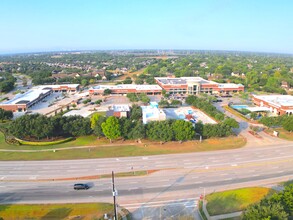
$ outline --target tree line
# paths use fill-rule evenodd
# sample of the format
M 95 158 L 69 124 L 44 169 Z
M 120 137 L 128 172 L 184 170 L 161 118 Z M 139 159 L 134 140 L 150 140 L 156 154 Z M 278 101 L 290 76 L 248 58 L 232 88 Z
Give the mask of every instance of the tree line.
M 244 212 L 242 216 L 242 220 L 267 220 L 271 219 L 278 220 L 292 219 L 293 217 L 293 184 L 289 184 L 287 187 L 286 185 L 284 190 L 278 193 L 274 193 L 272 196 L 262 199 L 259 203 L 249 206 Z
M 13 112 L 12 111 L 8 111 L 3 109 L 0 109 L 0 121 L 2 121 L 2 122 L 6 120 L 11 120 L 13 117 Z
M 199 109 L 200 109 L 213 118 L 214 118 L 219 121 L 223 121 L 225 118 L 225 114 L 219 111 L 211 102 L 212 101 L 208 99 L 195 96 L 188 96 L 186 99 L 186 103 L 195 107 Z
M 190 122 L 182 120 L 176 120 L 154 121 L 144 125 L 141 120 L 142 116 L 142 111 L 140 106 L 134 105 L 132 106 L 129 118 L 117 118 L 113 116 L 107 117 L 103 116 L 98 113 L 93 114 L 92 118 L 84 118 L 80 116 L 71 116 L 67 117 L 57 116 L 48 117 L 38 114 L 26 115 L 22 116 L 11 122 L 8 130 L 13 136 L 23 139 L 35 139 L 39 140 L 45 138 L 49 139 L 59 137 L 74 137 L 93 134 L 99 137 L 106 137 L 111 141 L 119 138 L 136 140 L 145 138 L 158 141 L 181 141 L 192 140 L 196 138 L 196 135 L 200 135 L 205 138 L 216 137 L 225 137 L 232 134 L 232 128 L 238 126 L 238 124 L 234 119 L 228 118 L 219 124 L 203 124 L 200 122 L 193 124 Z
M 37 139 L 37 140 L 45 138 L 67 137 L 71 136 L 75 137 L 77 136 L 88 135 L 92 133 L 90 125 L 90 121 L 88 118 L 84 118 L 80 116 L 72 116 L 66 117 L 58 116 L 48 117 L 43 115 L 37 114 L 33 114 L 29 115 L 25 115 L 18 118 L 13 121 L 12 122 L 9 127 L 8 130 L 11 134 L 18 138 L 25 139 Z
M 289 131 L 293 131 L 293 115 L 288 116 L 289 115 L 285 115 L 287 114 L 281 116 L 275 117 L 263 117 L 258 121 L 265 125 L 269 127 L 282 127 L 286 130 Z
M 11 75 L 12 74 L 4 73 L 3 75 L 3 72 L 0 76 L 0 92 L 5 92 L 5 93 L 10 91 L 14 89 L 14 85 L 16 81 L 16 78 Z

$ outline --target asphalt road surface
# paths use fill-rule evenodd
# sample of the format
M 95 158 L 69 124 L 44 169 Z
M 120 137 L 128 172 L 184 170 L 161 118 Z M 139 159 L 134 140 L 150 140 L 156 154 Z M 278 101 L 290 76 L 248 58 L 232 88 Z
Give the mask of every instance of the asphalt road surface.
M 48 161 L 22 161 L 0 162 L 0 203 L 48 203 L 65 202 L 69 203 L 80 202 L 112 202 L 112 187 L 110 178 L 86 180 L 75 180 L 74 177 L 91 176 L 111 173 L 112 169 L 115 173 L 143 170 L 158 170 L 146 176 L 116 178 L 116 187 L 118 191 L 118 204 L 132 210 L 137 219 L 142 219 L 149 215 L 161 215 L 163 220 L 165 214 L 174 216 L 185 211 L 190 212 L 195 208 L 200 195 L 224 189 L 258 185 L 266 185 L 288 180 L 293 177 L 293 143 L 288 142 L 279 146 L 271 145 L 253 148 L 249 147 L 232 150 L 183 154 L 117 158 L 82 160 Z M 90 184 L 90 190 L 73 190 L 73 183 L 81 182 Z M 67 177 L 73 179 L 65 181 L 58 180 Z

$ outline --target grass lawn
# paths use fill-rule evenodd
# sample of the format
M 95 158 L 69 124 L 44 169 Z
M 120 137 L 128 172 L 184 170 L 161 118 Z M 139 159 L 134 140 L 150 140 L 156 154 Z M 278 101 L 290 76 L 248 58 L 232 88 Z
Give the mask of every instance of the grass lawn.
M 0 216 L 4 219 L 39 219 L 43 220 L 64 219 L 81 219 L 86 220 L 95 219 L 99 219 L 103 217 L 104 213 L 111 213 L 113 209 L 113 205 L 106 203 L 81 203 L 79 204 L 53 204 L 31 205 L 33 204 L 25 205 L 21 204 L 5 205 L 0 205 Z
M 230 138 L 214 139 L 210 139 L 206 140 L 201 143 L 195 141 L 183 142 L 181 145 L 177 142 L 170 142 L 163 144 L 146 141 L 142 144 L 130 145 L 126 145 L 131 142 L 124 142 L 122 146 L 120 142 L 114 142 L 112 146 L 105 146 L 99 145 L 93 148 L 72 149 L 64 150 L 56 150 L 56 152 L 51 151 L 43 152 L 1 152 L 0 156 L 0 160 L 47 160 L 70 159 L 79 159 L 102 158 L 116 157 L 137 156 L 152 155 L 181 153 L 194 152 L 218 150 L 232 149 L 239 148 L 245 145 L 246 140 L 241 137 L 228 137 Z M 92 142 L 88 142 L 89 136 L 75 141 L 75 147 L 77 144 L 82 145 L 93 145 Z M 57 146 L 68 146 L 71 142 L 61 144 Z M 94 141 L 107 141 L 107 144 L 109 144 L 108 140 L 103 139 Z M 35 146 L 34 148 L 40 149 L 39 146 Z M 46 146 L 47 149 L 50 146 Z
M 271 189 L 262 187 L 253 187 L 251 188 L 243 188 L 234 190 L 230 190 L 222 192 L 218 192 L 210 194 L 211 195 L 206 196 L 206 200 L 208 201 L 207 205 L 207 209 L 210 215 L 216 215 L 235 212 L 240 211 L 244 209 L 249 205 L 258 202 L 264 197 L 269 194 L 273 192 Z
M 279 138 L 285 139 L 286 140 L 293 141 L 293 132 L 286 131 L 285 129 L 281 128 L 278 128 L 274 129 L 269 129 L 265 130 L 270 134 L 273 134 L 273 131 L 278 131 L 279 133 Z
M 0 148 L 3 149 L 11 149 L 11 147 L 20 147 L 18 146 L 10 145 L 6 143 L 4 135 L 1 131 L 0 134 Z

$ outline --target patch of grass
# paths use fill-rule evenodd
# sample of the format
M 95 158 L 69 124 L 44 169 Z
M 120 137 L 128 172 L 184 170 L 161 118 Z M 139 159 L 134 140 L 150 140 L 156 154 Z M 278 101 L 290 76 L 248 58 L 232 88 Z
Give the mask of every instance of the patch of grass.
M 272 191 L 272 190 L 268 188 L 260 187 L 254 187 L 250 188 L 243 188 L 234 190 L 230 190 L 222 192 L 218 192 L 210 194 L 211 195 L 206 196 L 206 200 L 208 201 L 207 205 L 207 209 L 209 213 L 211 216 L 216 215 L 235 212 L 244 210 L 248 205 L 258 202 L 263 198 L 273 192 Z
M 138 176 L 143 176 L 148 175 L 148 171 L 135 171 L 131 172 L 125 172 L 117 173 L 116 172 L 115 177 L 123 177 Z M 112 174 L 104 174 L 106 175 L 101 175 L 100 178 L 111 178 L 112 176 Z
M 108 140 L 104 139 L 98 140 L 96 141 L 101 141 L 99 145 L 95 147 L 91 148 L 70 149 L 64 150 L 58 150 L 57 148 L 55 152 L 51 151 L 39 152 L 1 152 L 0 156 L 0 160 L 47 160 L 70 159 L 76 159 L 105 158 L 116 157 L 139 156 L 152 155 L 169 154 L 182 153 L 206 151 L 219 150 L 232 149 L 239 148 L 245 145 L 246 141 L 243 137 L 230 137 L 229 138 L 215 139 L 210 139 L 206 140 L 201 143 L 197 141 L 193 141 L 183 142 L 181 145 L 177 142 L 170 142 L 163 144 L 156 143 L 152 142 L 146 142 L 143 144 L 131 145 L 127 145 L 127 142 L 119 146 L 119 143 L 114 143 L 116 146 L 113 145 L 107 146 L 101 144 L 102 141 L 106 141 L 108 145 L 109 144 Z M 88 140 L 90 136 L 81 139 L 66 143 L 58 145 L 56 146 L 69 146 L 67 145 L 75 146 L 71 143 L 76 142 L 73 144 L 81 144 L 86 145 Z M 39 149 L 40 146 L 36 147 Z
M 102 218 L 104 213 L 112 213 L 113 205 L 108 203 L 80 203 L 78 204 L 44 204 L 38 205 L 30 204 L 0 205 L 0 216 L 4 219 L 38 219 L 42 220 L 63 219 L 81 219 L 85 220 L 94 219 L 98 219 Z
M 273 129 L 265 129 L 267 130 L 265 131 L 271 135 L 273 135 L 273 131 L 278 131 L 279 133 L 279 138 L 291 141 L 293 141 L 293 132 L 286 131 L 285 129 L 281 128 L 277 128 Z
M 15 146 L 14 145 L 10 145 L 6 143 L 4 134 L 1 132 L 0 133 L 0 148 L 9 149 L 10 149 L 11 146 Z M 17 145 L 16 147 L 18 147 Z

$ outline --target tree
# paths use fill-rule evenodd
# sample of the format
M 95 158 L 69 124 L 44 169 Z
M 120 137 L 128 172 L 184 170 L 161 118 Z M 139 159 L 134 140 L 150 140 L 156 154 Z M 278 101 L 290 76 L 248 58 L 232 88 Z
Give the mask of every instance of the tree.
M 291 132 L 292 130 L 293 132 L 293 115 L 289 116 L 283 123 L 284 124 L 282 124 L 284 129 Z
M 172 127 L 175 135 L 175 139 L 179 141 L 190 140 L 192 140 L 195 136 L 195 131 L 193 126 L 191 122 L 183 121 L 185 120 L 177 120 L 173 123 Z
M 138 78 L 135 80 L 135 84 L 142 85 L 140 84 L 144 84 L 144 79 Z
M 95 128 L 94 129 L 94 133 L 98 138 L 103 137 L 105 136 L 102 130 L 102 126 L 101 128 L 102 122 L 103 124 L 106 120 L 106 117 L 102 116 L 101 117 L 100 116 L 96 122 Z
M 130 119 L 124 117 L 119 119 L 121 135 L 123 138 L 128 139 L 129 137 L 129 133 L 134 126 L 134 125 Z
M 247 209 L 243 214 L 242 219 L 245 220 L 283 220 L 288 219 L 288 215 L 284 210 L 282 206 L 278 203 L 272 203 L 274 204 L 267 205 L 255 204 L 247 208 Z
M 83 86 L 87 86 L 88 84 L 88 80 L 86 79 L 82 79 L 81 82 L 82 87 Z
M 140 100 L 144 103 L 145 103 L 145 104 L 150 102 L 150 98 L 145 94 L 141 94 L 140 96 Z
M 61 125 L 64 133 L 66 135 L 75 136 L 79 136 L 88 135 L 92 133 L 91 124 L 90 119 L 86 118 L 84 118 L 81 116 L 69 116 L 67 117 L 63 117 L 61 121 Z
M 128 138 L 140 140 L 141 139 L 145 138 L 146 134 L 145 126 L 143 125 L 141 121 L 137 121 L 135 125 L 131 130 L 128 136 L 130 137 Z
M 1 121 L 5 120 L 9 120 L 13 118 L 13 112 L 11 111 L 7 111 L 3 109 L 0 109 L 0 119 Z
M 148 138 L 152 140 L 163 141 L 170 141 L 174 139 L 174 134 L 172 126 L 172 120 L 167 120 L 165 121 L 153 121 L 147 124 L 147 128 L 146 133 Z
M 91 116 L 90 120 L 91 124 L 91 128 L 94 129 L 96 127 L 97 121 L 98 121 L 100 117 L 102 117 L 99 113 L 95 113 Z
M 167 93 L 167 91 L 163 89 L 162 92 L 162 94 L 164 98 L 168 98 L 170 95 L 171 94 Z
M 126 78 L 123 82 L 123 84 L 132 84 L 132 81 L 130 77 L 126 77 Z
M 137 105 L 133 105 L 130 112 L 130 119 L 133 120 L 138 120 L 142 118 L 142 111 L 141 107 Z
M 103 95 L 109 95 L 113 92 L 109 89 L 105 89 L 103 93 Z
M 23 87 L 26 87 L 28 82 L 26 77 L 22 77 L 22 81 Z
M 224 120 L 223 123 L 231 127 L 232 128 L 239 128 L 239 124 L 235 119 L 231 118 L 228 118 Z
M 89 84 L 94 84 L 95 83 L 95 79 L 90 79 L 89 82 Z
M 102 130 L 105 136 L 110 139 L 110 142 L 112 142 L 112 140 L 117 138 L 121 136 L 121 130 L 119 122 L 117 118 L 113 116 L 109 116 L 106 121 L 101 124 Z

